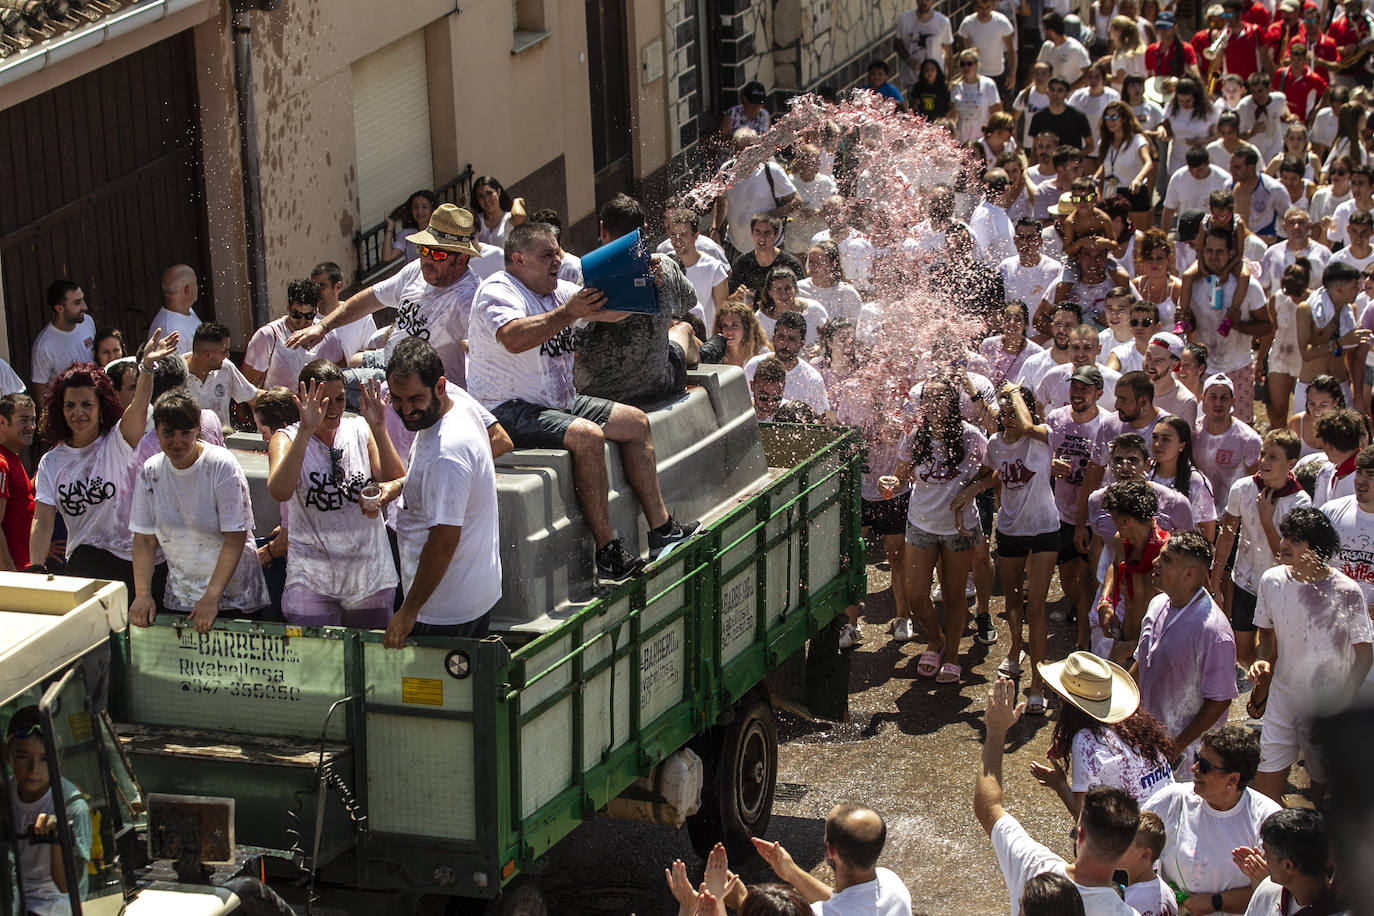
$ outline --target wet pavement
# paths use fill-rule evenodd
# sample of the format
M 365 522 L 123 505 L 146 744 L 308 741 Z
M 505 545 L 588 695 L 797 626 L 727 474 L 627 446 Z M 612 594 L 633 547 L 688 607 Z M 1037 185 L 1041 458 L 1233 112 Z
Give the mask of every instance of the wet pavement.
M 853 653 L 848 720 L 843 723 L 813 723 L 779 712 L 779 784 L 766 837 L 781 842 L 799 863 L 827 882 L 833 876 L 823 860 L 823 819 L 830 806 L 847 799 L 873 805 L 887 820 L 888 841 L 879 863 L 897 872 L 911 892 L 914 913 L 1006 914 L 1010 904 L 989 841 L 972 814 L 972 786 L 981 749 L 983 707 L 1008 641 L 1002 598 L 993 597 L 992 608 L 999 632 L 998 644 L 979 647 L 968 630 L 964 640 L 964 679 L 960 685 L 939 685 L 916 676 L 916 659 L 924 644 L 919 639 L 899 645 L 886 632 L 892 611 L 887 564 L 871 553 L 862 643 Z M 551 852 L 541 880 L 553 914 L 636 913 L 640 916 L 671 916 L 678 911 L 663 878 L 663 869 L 676 858 L 683 859 L 693 880 L 699 881 L 702 867 L 683 830 L 603 819 L 582 826 Z M 1005 804 L 1033 836 L 1062 855 L 1071 855 L 1070 816 L 1052 791 L 1039 785 L 1029 773 L 1030 762 L 1046 759 L 1057 701 L 1051 700 L 1050 716 L 1022 719 L 1009 735 L 1004 768 Z M 1050 623 L 1049 656 L 1060 659 L 1073 649 L 1073 623 Z M 757 858 L 732 865 L 748 883 L 771 880 L 771 870 Z M 1243 697 L 1232 710 L 1231 721 L 1244 721 Z M 1051 591 L 1051 609 L 1060 595 L 1056 579 Z

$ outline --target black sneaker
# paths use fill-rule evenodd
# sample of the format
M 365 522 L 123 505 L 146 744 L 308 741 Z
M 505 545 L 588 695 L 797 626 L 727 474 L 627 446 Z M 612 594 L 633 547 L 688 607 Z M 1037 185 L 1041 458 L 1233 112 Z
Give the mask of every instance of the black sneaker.
M 998 635 L 990 614 L 978 614 L 975 620 L 975 638 L 981 645 L 991 645 L 997 642 Z
M 645 561 L 627 551 L 621 539 L 614 539 L 597 550 L 595 556 L 597 576 L 604 581 L 620 582 L 632 578 L 644 568 Z
M 648 531 L 648 543 L 650 555 L 656 558 L 666 549 L 689 538 L 698 530 L 700 524 L 697 520 L 686 524 L 679 523 L 670 517 L 669 522 L 670 527 L 668 533 L 660 534 L 652 530 Z

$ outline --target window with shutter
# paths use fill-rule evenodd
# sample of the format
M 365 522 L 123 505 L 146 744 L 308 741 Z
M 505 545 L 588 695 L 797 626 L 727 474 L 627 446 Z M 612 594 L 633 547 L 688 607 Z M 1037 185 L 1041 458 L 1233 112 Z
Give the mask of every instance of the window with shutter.
M 381 220 L 417 189 L 432 188 L 434 183 L 430 128 L 424 31 L 417 31 L 355 62 L 351 69 L 360 221 L 365 226 Z

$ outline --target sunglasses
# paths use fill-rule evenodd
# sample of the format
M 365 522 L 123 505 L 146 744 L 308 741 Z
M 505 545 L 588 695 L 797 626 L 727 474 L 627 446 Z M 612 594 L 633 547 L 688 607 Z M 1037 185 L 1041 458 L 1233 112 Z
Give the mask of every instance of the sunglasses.
M 337 485 L 344 476 L 342 461 L 343 453 L 342 449 L 331 447 L 329 451 L 331 463 L 331 474 L 333 482 Z
M 1148 319 L 1131 319 L 1129 323 L 1130 327 L 1135 328 L 1142 328 L 1149 327 L 1157 323 L 1156 322 Z
M 968 61 L 960 62 L 960 68 L 971 68 L 977 66 L 976 62 Z
M 420 245 L 416 247 L 420 256 L 436 262 L 442 262 L 448 260 L 452 255 L 452 253 L 444 250 L 432 248 L 424 245 Z
M 1198 770 L 1201 775 L 1207 775 L 1214 771 L 1223 771 L 1220 766 L 1211 762 L 1200 756 L 1200 752 L 1195 752 L 1194 757 L 1194 762 Z
M 763 394 L 759 394 L 754 397 L 759 402 L 765 404 L 780 404 L 783 399 L 782 395 Z
M 41 737 L 43 734 L 43 726 L 40 722 L 35 724 L 14 727 L 8 736 L 8 740 L 21 740 L 36 737 Z
M 290 319 L 301 321 L 308 320 L 312 320 L 317 316 L 317 311 L 297 311 L 289 308 L 288 312 Z
M 1333 177 L 1345 177 L 1351 174 L 1348 170 L 1343 170 L 1333 169 L 1328 173 Z
M 1112 122 L 1120 120 L 1120 116 L 1116 114 L 1108 114 L 1104 116 L 1104 120 Z
M 1096 200 L 1096 195 L 1089 193 L 1087 194 L 1076 194 L 1070 195 L 1070 201 L 1074 203 L 1089 203 Z
M 1367 272 L 1362 274 L 1362 277 L 1366 280 L 1374 280 L 1374 272 Z

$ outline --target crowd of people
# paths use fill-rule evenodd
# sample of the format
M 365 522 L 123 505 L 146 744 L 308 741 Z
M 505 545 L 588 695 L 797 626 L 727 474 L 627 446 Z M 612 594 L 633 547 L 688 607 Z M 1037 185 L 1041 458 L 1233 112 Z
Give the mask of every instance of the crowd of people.
M 79 284 L 57 279 L 46 292 L 50 321 L 33 342 L 30 385 L 0 365 L 0 484 L 5 530 L 0 565 L 125 580 L 136 626 L 163 610 L 188 614 L 195 628 L 276 605 L 291 623 L 383 628 L 390 648 L 417 634 L 485 636 L 501 586 L 494 460 L 514 448 L 567 449 L 598 577 L 621 582 L 646 561 L 610 524 L 605 442 L 616 442 L 647 527 L 650 557 L 693 534 L 698 522 L 676 519 L 660 494 L 646 410 L 678 396 L 699 362 L 742 368 L 759 421 L 846 424 L 863 435 L 862 523 L 892 564 L 890 639 L 921 642 L 915 673 L 954 690 L 970 676 L 964 641 L 1000 642 L 989 601 L 1001 583 L 1008 637 L 989 702 L 974 808 L 1007 879 L 1013 913 L 1246 913 L 1331 903 L 1321 815 L 1281 809 L 1292 765 L 1303 761 L 1312 803 L 1323 803 L 1327 776 L 1313 724 L 1321 713 L 1370 694 L 1374 452 L 1369 430 L 1374 374 L 1374 163 L 1370 159 L 1371 17 L 1357 0 L 1323 10 L 1297 1 L 1231 0 L 1207 8 L 1192 40 L 1175 37 L 1175 11 L 1153 0 L 1097 0 L 1081 12 L 1046 7 L 1028 86 L 1016 85 L 1025 18 L 1009 3 L 980 0 L 957 28 L 925 0 L 899 23 L 897 83 L 881 61 L 869 68 L 867 90 L 945 130 L 969 160 L 947 184 L 916 188 L 922 219 L 893 233 L 871 175 L 852 166 L 861 137 L 828 121 L 734 180 L 708 207 L 684 194 L 651 223 L 635 200 L 619 194 L 598 211 L 601 243 L 638 231 L 666 236 L 652 259 L 659 314 L 627 313 L 582 281 L 580 260 L 562 248 L 560 214 L 527 208 L 489 175 L 476 179 L 470 211 L 418 190 L 387 221 L 384 257 L 402 268 L 343 300 L 343 271 L 326 261 L 285 289 L 285 314 L 254 332 L 240 363 L 229 358 L 229 330 L 196 314 L 197 275 L 182 264 L 163 273 L 163 303 L 142 346 L 128 354 L 119 331 L 97 329 Z M 878 812 L 850 804 L 830 812 L 825 838 L 837 885 L 820 884 L 774 843 L 756 843 L 784 885 L 747 891 L 715 854 L 699 887 L 675 864 L 668 880 L 685 913 L 910 912 L 910 897 L 895 874 L 876 866 L 886 832 Z M 1037 844 L 1002 806 L 1001 743 L 1018 717 L 1057 714 L 1050 760 L 1034 770 L 1076 822 L 1073 863 Z M 898 373 L 895 405 L 873 392 L 875 345 L 905 332 L 888 306 L 916 284 L 980 323 L 978 336 L 945 341 Z M 282 504 L 282 526 L 256 538 L 245 473 L 222 444 L 241 404 L 268 443 L 268 493 Z M 763 85 L 751 82 L 721 121 L 717 162 L 728 169 L 772 127 Z M 844 649 L 875 638 L 854 607 L 840 637 Z M 1050 625 L 1064 625 L 1076 651 L 1050 659 Z M 1227 724 L 1232 700 L 1248 692 L 1249 723 Z

